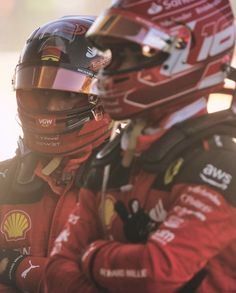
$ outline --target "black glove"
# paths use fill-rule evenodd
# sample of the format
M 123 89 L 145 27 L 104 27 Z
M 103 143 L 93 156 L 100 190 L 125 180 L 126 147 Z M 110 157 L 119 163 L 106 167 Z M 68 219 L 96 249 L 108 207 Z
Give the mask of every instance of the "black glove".
M 0 252 L 0 262 L 2 262 L 5 258 L 7 262 L 7 263 L 6 267 L 4 271 L 0 273 L 0 283 L 1 283 L 15 287 L 17 287 L 16 286 L 15 276 L 16 270 L 21 261 L 26 257 L 17 251 L 6 249 L 1 249 Z
M 154 230 L 156 226 L 156 224 L 149 216 L 149 215 L 144 212 L 143 208 L 140 207 L 138 200 L 133 199 L 129 202 L 129 206 L 130 214 L 127 210 L 123 202 L 119 201 L 118 200 L 115 204 L 115 210 L 118 214 L 122 220 L 124 224 L 123 229 L 124 229 L 124 233 L 128 241 L 132 243 L 145 243 L 147 240 L 150 233 L 150 232 Z

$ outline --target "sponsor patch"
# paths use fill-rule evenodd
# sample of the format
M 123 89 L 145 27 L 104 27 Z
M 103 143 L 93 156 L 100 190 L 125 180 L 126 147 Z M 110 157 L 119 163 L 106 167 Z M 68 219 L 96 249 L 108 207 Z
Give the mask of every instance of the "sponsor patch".
M 30 217 L 26 212 L 19 210 L 12 210 L 5 215 L 2 221 L 1 227 L 1 231 L 4 235 L 7 241 L 16 241 L 25 239 L 27 231 L 31 230 L 31 221 Z
M 165 245 L 174 240 L 175 236 L 176 235 L 172 232 L 168 230 L 164 229 L 160 229 L 158 230 L 153 234 L 151 238 L 156 241 L 160 242 L 161 244 Z
M 228 187 L 232 179 L 232 175 L 228 173 L 223 170 L 218 168 L 211 164 L 207 164 L 203 169 L 199 175 L 202 180 L 203 181 L 208 184 L 221 189 L 225 191 Z
M 33 265 L 30 259 L 29 261 L 29 267 L 21 273 L 21 276 L 24 280 L 26 278 L 28 274 L 32 269 L 38 268 L 41 266 L 37 265 Z
M 184 221 L 185 220 L 180 217 L 175 215 L 171 215 L 164 223 L 164 226 L 169 227 L 167 228 L 177 229 L 181 227 L 184 222 Z
M 59 235 L 56 239 L 54 245 L 54 247 L 51 253 L 51 255 L 53 255 L 58 254 L 61 250 L 63 241 L 64 242 L 68 242 L 68 241 L 70 234 L 69 228 L 65 228 Z
M 196 4 L 196 0 L 164 0 L 163 3 L 164 6 L 166 10 L 168 10 L 176 8 L 187 5 L 188 4 L 194 3 L 195 2 Z
M 167 170 L 164 176 L 164 184 L 166 185 L 171 183 L 176 175 L 177 175 L 184 161 L 183 158 L 180 158 L 178 159 L 172 163 L 168 169 Z
M 132 278 L 146 278 L 148 274 L 146 269 L 137 270 L 129 269 L 119 269 L 113 270 L 102 268 L 100 268 L 100 275 L 109 278 L 125 278 L 123 277 Z
M 189 186 L 188 189 L 189 192 L 196 193 L 207 199 L 211 202 L 217 206 L 220 206 L 221 204 L 221 203 L 218 197 L 216 196 L 218 195 L 212 194 L 214 193 L 209 191 L 205 188 L 200 186 Z
M 206 216 L 202 213 L 201 212 L 192 210 L 185 207 L 177 206 L 176 207 L 175 205 L 174 210 L 177 214 L 179 217 L 192 216 L 193 216 L 203 222 L 204 221 L 206 220 Z
M 96 56 L 98 52 L 96 48 L 92 47 L 88 47 L 87 49 L 86 56 L 88 58 L 92 58 Z
M 39 118 L 38 118 L 37 123 L 39 125 L 44 128 L 48 128 L 56 125 L 56 119 Z
M 187 193 L 183 193 L 180 198 L 182 202 L 196 208 L 197 209 L 203 213 L 208 213 L 212 212 L 212 208 L 208 205 L 197 199 L 196 199 L 191 195 Z
M 163 6 L 161 5 L 159 5 L 154 2 L 152 2 L 150 7 L 149 8 L 147 12 L 149 15 L 154 15 L 159 13 L 163 10 Z

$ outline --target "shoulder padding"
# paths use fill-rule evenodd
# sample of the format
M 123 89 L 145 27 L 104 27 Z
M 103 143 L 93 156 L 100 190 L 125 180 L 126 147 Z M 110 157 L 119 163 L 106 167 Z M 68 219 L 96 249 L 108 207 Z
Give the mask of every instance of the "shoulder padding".
M 209 114 L 176 124 L 162 137 L 158 141 L 154 142 L 148 150 L 141 155 L 140 162 L 145 171 L 153 173 L 156 172 L 161 172 L 165 170 L 175 158 L 177 158 L 180 154 L 191 150 L 196 144 L 202 140 L 212 136 L 213 135 L 228 135 L 232 137 L 236 137 L 236 115 L 230 110 L 226 110 L 210 114 Z
M 34 171 L 38 162 L 38 157 L 34 152 L 30 152 L 24 155 L 18 155 L 11 159 L 0 163 L 0 204 L 7 204 L 30 203 L 38 201 L 41 198 L 45 184 L 43 180 L 35 175 Z
M 105 167 L 109 165 L 110 170 L 109 173 L 109 179 L 107 187 L 115 189 L 121 186 L 126 184 L 129 177 L 130 168 L 126 168 L 121 165 L 121 149 L 120 144 L 121 134 L 118 134 L 113 141 L 109 142 L 103 147 L 101 151 L 98 152 L 89 169 L 87 179 L 85 183 L 85 187 L 95 192 L 101 190 L 103 182 L 104 175 L 104 171 Z
M 236 152 L 235 148 L 236 146 L 231 137 L 226 135 L 214 136 L 208 140 L 208 148 L 206 152 L 203 148 L 197 148 L 192 150 L 191 153 L 186 154 L 184 162 L 178 174 L 175 179 L 175 183 L 206 186 L 206 188 L 215 190 L 221 194 L 229 203 L 236 207 L 236 198 L 235 194 L 236 186 L 236 164 L 232 163 L 236 161 Z
M 120 145 L 121 135 L 122 134 L 118 134 L 112 141 L 110 141 L 97 153 L 96 158 L 93 162 L 93 166 L 95 167 L 100 166 L 104 166 L 110 164 L 113 160 L 117 160 L 117 155 L 118 157 L 121 151 Z

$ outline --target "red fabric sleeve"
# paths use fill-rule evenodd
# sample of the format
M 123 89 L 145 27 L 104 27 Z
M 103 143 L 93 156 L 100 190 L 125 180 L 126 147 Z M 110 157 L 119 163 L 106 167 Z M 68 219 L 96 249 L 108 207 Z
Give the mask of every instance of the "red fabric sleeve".
M 19 265 L 17 268 L 16 273 L 16 279 L 17 287 L 21 289 L 23 291 L 35 293 L 39 289 L 42 278 L 45 268 L 47 262 L 47 258 L 43 257 L 38 257 L 28 256 L 23 259 L 23 260 Z
M 80 292 L 93 293 L 98 293 L 99 291 L 94 287 L 92 283 L 89 282 L 87 278 L 80 270 L 78 264 L 70 260 L 65 259 L 61 256 L 59 257 L 55 255 L 50 262 L 47 267 L 45 274 L 45 280 L 46 280 L 44 289 L 43 293 L 76 293 Z
M 87 245 L 97 239 L 101 238 L 101 227 L 99 226 L 97 206 L 97 203 L 94 195 L 88 191 L 81 190 L 80 195 L 80 202 L 71 214 L 65 227 L 56 240 L 51 256 L 45 272 L 45 282 L 46 292 L 55 293 L 92 292 L 99 292 L 80 270 L 81 257 Z
M 229 244 L 235 237 L 235 215 L 236 209 L 232 207 L 215 191 L 204 189 L 208 195 L 203 202 L 203 197 L 196 193 L 196 189 L 186 186 L 181 186 L 174 191 L 188 196 L 186 198 L 195 200 L 195 209 L 192 202 L 189 206 L 187 201 L 177 200 L 171 210 L 170 210 L 166 219 L 150 237 L 146 244 L 124 244 L 112 241 L 107 241 L 107 245 L 103 245 L 99 251 L 94 250 L 96 254 L 93 260 L 92 273 L 94 279 L 96 283 L 105 288 L 110 292 L 124 292 L 124 287 L 126 292 L 147 292 L 151 293 L 157 292 L 173 293 L 191 279 L 195 273 L 205 266 L 209 259 L 215 256 Z M 100 241 L 96 241 L 91 245 L 95 247 L 100 245 Z M 215 198 L 218 200 L 214 202 L 209 198 Z M 91 268 L 85 268 L 87 274 Z

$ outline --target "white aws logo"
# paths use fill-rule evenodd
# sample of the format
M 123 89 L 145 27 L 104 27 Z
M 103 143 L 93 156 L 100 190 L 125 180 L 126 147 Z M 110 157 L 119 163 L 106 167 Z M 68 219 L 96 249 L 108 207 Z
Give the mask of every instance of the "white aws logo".
M 226 190 L 232 179 L 232 175 L 228 173 L 227 173 L 211 164 L 207 164 L 204 168 L 200 174 L 201 179 L 209 184 L 219 188 L 223 190 Z

